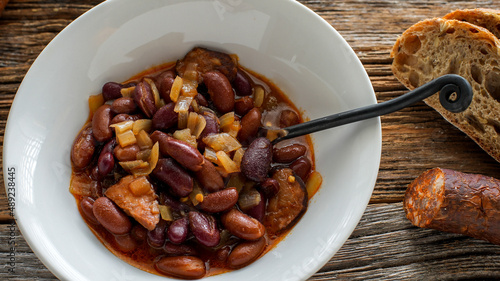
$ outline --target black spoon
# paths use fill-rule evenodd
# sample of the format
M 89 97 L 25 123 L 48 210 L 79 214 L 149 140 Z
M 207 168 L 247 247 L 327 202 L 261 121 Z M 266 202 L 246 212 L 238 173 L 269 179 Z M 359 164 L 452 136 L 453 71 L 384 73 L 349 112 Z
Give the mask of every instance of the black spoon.
M 459 75 L 452 74 L 448 74 L 437 78 L 403 95 L 388 101 L 338 113 L 281 129 L 275 129 L 268 127 L 264 127 L 264 131 L 274 131 L 278 137 L 271 142 L 274 144 L 284 140 L 347 124 L 391 113 L 400 110 L 426 98 L 438 92 L 441 105 L 450 112 L 456 113 L 461 112 L 468 108 L 472 100 L 473 94 L 471 86 L 467 80 Z

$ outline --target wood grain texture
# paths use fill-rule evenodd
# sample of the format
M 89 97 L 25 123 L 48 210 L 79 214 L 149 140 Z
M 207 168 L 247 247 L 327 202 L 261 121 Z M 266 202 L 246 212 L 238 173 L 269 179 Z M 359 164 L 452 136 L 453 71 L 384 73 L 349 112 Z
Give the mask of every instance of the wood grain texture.
M 473 238 L 413 227 L 405 217 L 401 202 L 407 185 L 423 171 L 436 167 L 447 168 L 469 173 L 479 173 L 500 178 L 500 164 L 492 159 L 464 134 L 446 121 L 434 110 L 420 102 L 411 107 L 382 117 L 382 155 L 377 182 L 368 207 L 355 231 L 336 255 L 309 280 L 421 280 L 500 279 L 500 247 Z M 389 100 L 408 91 L 392 76 L 390 51 L 397 38 L 406 28 L 423 19 L 440 16 L 459 8 L 474 8 L 479 7 L 500 9 L 500 3 L 493 1 L 408 1 L 386 0 L 369 1 L 361 0 L 305 0 L 299 1 L 320 15 L 340 33 L 351 46 L 367 71 L 379 102 Z M 46 45 L 65 27 L 83 13 L 101 2 L 97 0 L 10 0 L 0 18 L 0 146 L 3 142 L 7 117 L 17 89 L 30 66 Z M 17 228 L 12 236 L 10 229 L 13 220 L 9 215 L 5 191 L 0 187 L 0 266 L 0 280 L 57 280 L 32 252 Z M 7 271 L 10 251 L 9 241 L 14 236 L 16 244 L 16 270 L 13 275 Z M 3 176 L 0 181 L 3 186 Z

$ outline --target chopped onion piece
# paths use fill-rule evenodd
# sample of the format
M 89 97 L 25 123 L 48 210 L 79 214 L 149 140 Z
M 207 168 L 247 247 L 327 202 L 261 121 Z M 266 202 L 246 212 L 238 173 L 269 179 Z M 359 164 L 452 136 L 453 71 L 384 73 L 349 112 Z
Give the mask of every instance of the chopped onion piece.
M 238 174 L 233 174 L 231 175 L 227 184 L 228 187 L 235 187 L 239 194 L 242 191 L 245 185 L 246 180 L 244 176 L 240 173 L 236 173 Z
M 237 167 L 241 167 L 241 163 L 243 155 L 244 155 L 245 151 L 243 148 L 238 148 L 240 149 L 236 150 L 233 156 L 233 161 L 239 166 Z
M 231 125 L 232 125 L 235 120 L 235 117 L 234 112 L 229 112 L 219 117 L 220 124 L 220 128 L 224 131 L 226 131 L 225 128 L 230 126 Z
M 149 182 L 146 177 L 142 176 L 138 178 L 137 178 L 131 182 L 128 186 L 131 192 L 136 196 L 140 196 L 146 194 L 151 190 L 153 189 L 152 185 Z
M 110 127 L 114 128 L 115 132 L 117 135 L 123 133 L 127 131 L 132 130 L 134 123 L 134 121 L 128 120 L 129 121 L 124 121 L 110 125 Z
M 241 122 L 237 120 L 235 120 L 232 124 L 226 127 L 225 128 L 224 132 L 228 133 L 230 135 L 235 138 L 237 138 L 238 133 L 241 128 Z
M 192 104 L 191 102 L 191 106 L 192 106 L 194 111 L 197 112 L 199 112 L 200 109 L 198 103 L 196 99 L 193 99 Z
M 157 164 L 159 157 L 159 145 L 157 141 L 153 147 L 150 154 L 149 158 L 147 162 L 144 162 L 148 165 L 143 165 L 139 167 L 135 168 L 130 171 L 134 176 L 146 176 L 150 174 L 155 168 Z
M 321 185 L 323 180 L 321 175 L 319 172 L 315 171 L 314 171 L 309 174 L 309 175 L 306 182 L 306 189 L 308 193 L 308 197 L 311 198 L 317 191 Z
M 148 161 L 151 155 L 151 149 L 143 149 L 145 150 L 140 150 L 136 155 L 137 160 L 139 160 Z
M 140 119 L 135 121 L 134 121 L 132 130 L 134 134 L 134 135 L 138 135 L 141 130 L 143 130 L 147 132 L 150 132 L 152 127 L 152 120 L 150 119 Z
M 193 187 L 193 191 L 189 194 L 189 198 L 194 206 L 196 206 L 201 202 L 203 201 L 203 192 L 199 185 L 196 183 L 194 183 Z
M 135 144 L 137 141 L 136 137 L 135 136 L 132 131 L 133 130 L 128 130 L 124 132 L 116 135 L 117 140 L 119 144 L 121 147 L 125 147 L 129 145 Z
M 168 205 L 158 205 L 158 206 L 160 213 L 162 219 L 166 221 L 173 221 L 174 219 L 171 209 Z
M 188 112 L 189 110 L 189 108 L 194 97 L 180 96 L 179 97 L 174 108 L 174 112 L 180 113 L 181 112 Z
M 194 112 L 190 112 L 188 116 L 187 128 L 191 131 L 191 135 L 193 133 L 196 125 L 197 121 L 198 114 Z
M 94 116 L 93 115 L 98 108 L 105 103 L 104 99 L 101 93 L 97 95 L 91 95 L 88 100 L 88 101 L 90 116 Z
M 238 203 L 238 204 L 242 211 L 246 211 L 258 205 L 262 199 L 260 193 L 254 188 L 250 188 L 247 190 L 245 189 L 244 191 L 239 194 Z
M 188 120 L 189 112 L 185 111 L 187 112 L 179 112 L 178 115 L 178 127 L 179 129 L 183 129 L 187 128 L 187 124 Z
M 132 97 L 132 95 L 135 89 L 135 86 L 131 86 L 133 87 L 124 88 L 123 87 L 120 91 L 123 97 Z
M 153 147 L 153 142 L 147 132 L 143 130 L 141 130 L 136 136 L 137 143 L 140 148 L 143 149 L 148 149 L 152 147 Z
M 216 154 L 219 161 L 224 168 L 227 173 L 232 173 L 239 172 L 240 170 L 239 166 L 230 158 L 228 154 L 223 151 L 218 151 Z
M 216 151 L 208 147 L 206 147 L 204 153 L 204 157 L 211 162 L 216 164 L 218 165 L 220 164 L 217 158 Z
M 198 85 L 196 81 L 193 81 L 184 79 L 184 82 L 181 89 L 182 95 L 185 96 L 194 97 L 198 94 L 197 89 Z
M 205 129 L 206 125 L 206 120 L 203 116 L 199 115 L 197 117 L 197 122 L 193 132 L 191 133 L 197 138 L 199 138 L 204 129 Z
M 192 135 L 190 129 L 187 128 L 182 130 L 177 130 L 173 133 L 173 137 L 176 139 L 181 140 L 187 143 L 192 146 L 192 147 L 197 148 L 197 144 L 196 137 Z
M 261 107 L 263 103 L 265 96 L 265 92 L 263 87 L 259 85 L 256 85 L 254 89 L 254 106 L 257 107 Z
M 180 95 L 181 87 L 182 89 L 183 79 L 179 76 L 177 76 L 174 80 L 174 81 L 171 88 L 170 94 L 170 98 L 173 102 L 177 102 L 177 100 Z
M 154 81 L 149 78 L 144 78 L 144 79 L 150 86 L 153 93 L 154 100 L 155 104 L 155 106 L 158 110 L 161 107 L 159 90 L 158 89 L 155 84 Z
M 234 151 L 240 148 L 241 148 L 241 144 L 232 136 L 227 133 L 220 133 L 218 134 L 211 134 L 203 138 L 203 142 L 216 151 L 223 151 L 227 153 Z
M 149 163 L 145 161 L 141 160 L 134 160 L 132 161 L 123 161 L 119 162 L 120 166 L 127 171 L 130 172 L 134 169 L 136 169 L 147 168 L 149 165 Z

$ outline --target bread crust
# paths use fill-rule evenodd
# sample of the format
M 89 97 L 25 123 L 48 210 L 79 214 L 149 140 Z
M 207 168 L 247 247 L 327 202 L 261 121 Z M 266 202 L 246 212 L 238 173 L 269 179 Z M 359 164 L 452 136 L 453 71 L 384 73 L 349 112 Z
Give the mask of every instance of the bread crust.
M 500 11 L 491 9 L 478 8 L 476 9 L 470 9 L 458 10 L 451 12 L 443 17 L 443 19 L 453 19 L 468 22 L 472 24 L 480 26 L 487 29 L 492 33 L 498 38 L 500 38 Z
M 491 156 L 500 162 L 500 43 L 499 39 L 487 29 L 468 22 L 451 19 L 434 18 L 422 21 L 412 26 L 399 37 L 391 53 L 393 59 L 392 70 L 395 76 L 409 89 L 413 89 L 443 75 L 451 73 L 461 75 L 471 83 L 474 95 L 473 100 L 468 109 L 460 113 L 450 113 L 440 105 L 438 94 L 425 99 L 426 103 L 440 113 L 444 118 L 469 136 Z

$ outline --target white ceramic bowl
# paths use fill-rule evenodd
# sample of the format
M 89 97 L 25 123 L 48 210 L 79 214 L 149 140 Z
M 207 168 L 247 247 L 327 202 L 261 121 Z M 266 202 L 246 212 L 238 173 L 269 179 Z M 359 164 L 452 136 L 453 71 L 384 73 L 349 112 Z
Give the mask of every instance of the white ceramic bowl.
M 95 237 L 80 217 L 73 197 L 68 190 L 71 171 L 69 154 L 72 142 L 87 116 L 87 99 L 89 95 L 99 93 L 103 82 L 122 81 L 152 66 L 179 59 L 196 44 L 237 54 L 242 65 L 264 75 L 276 83 L 307 116 L 312 119 L 377 102 L 371 84 L 360 62 L 343 38 L 323 19 L 296 1 L 286 0 L 170 0 L 107 0 L 78 18 L 60 33 L 43 51 L 30 69 L 17 92 L 9 117 L 4 140 L 4 174 L 6 178 L 10 167 L 15 169 L 15 214 L 19 228 L 32 249 L 46 266 L 61 280 L 168 280 L 132 267 L 111 254 Z M 317 168 L 324 178 L 323 186 L 311 201 L 308 211 L 287 237 L 277 247 L 249 266 L 242 269 L 208 278 L 212 280 L 303 280 L 316 272 L 333 256 L 353 231 L 364 211 L 373 190 L 378 171 L 381 148 L 380 119 L 376 118 L 313 134 Z

